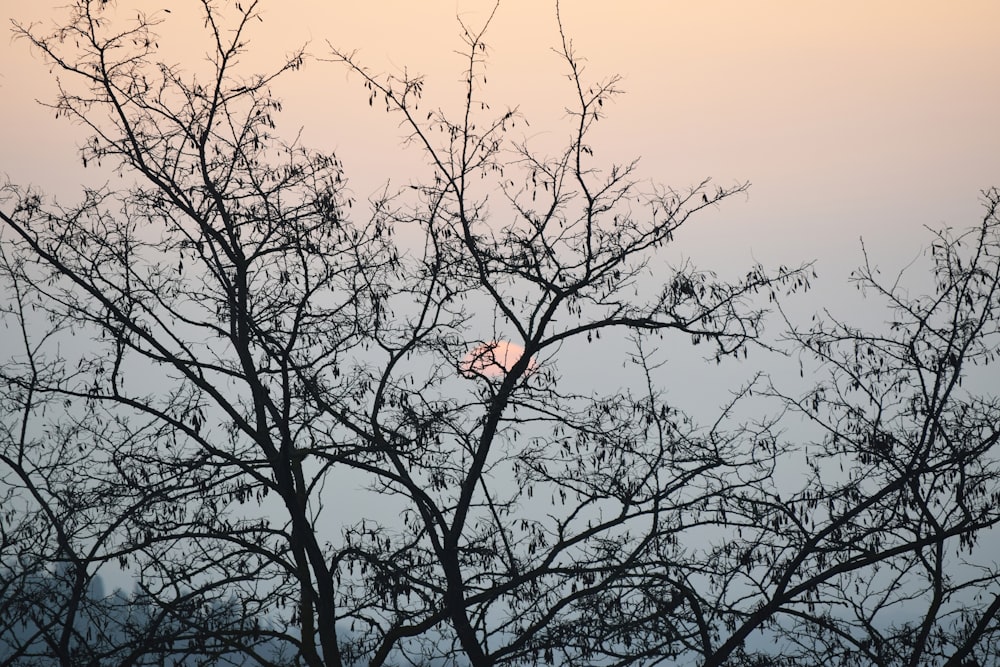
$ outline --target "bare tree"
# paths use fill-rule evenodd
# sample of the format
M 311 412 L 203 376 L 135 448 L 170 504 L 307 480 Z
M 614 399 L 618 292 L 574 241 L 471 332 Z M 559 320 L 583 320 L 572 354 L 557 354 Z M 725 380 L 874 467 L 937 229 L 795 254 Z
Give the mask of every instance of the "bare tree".
M 160 607 L 148 604 L 147 578 L 134 593 L 104 593 L 100 572 L 138 559 L 153 545 L 153 531 L 177 510 L 170 505 L 184 499 L 186 482 L 157 480 L 155 472 L 148 469 L 150 443 L 168 436 L 154 425 L 125 421 L 89 397 L 80 401 L 81 392 L 92 392 L 95 369 L 88 357 L 73 355 L 73 337 L 80 327 L 71 314 L 58 315 L 43 294 L 21 279 L 34 269 L 14 260 L 5 247 L 0 249 L 1 285 L 10 298 L 0 309 L 5 330 L 14 334 L 4 350 L 11 355 L 0 363 L 0 481 L 5 506 L 0 524 L 0 665 L 152 664 L 159 657 L 184 655 L 187 642 L 205 643 L 204 630 L 191 622 L 207 603 L 219 619 L 219 602 L 207 590 L 198 595 L 187 590 Z
M 785 501 L 784 535 L 764 537 L 758 550 L 771 553 L 780 573 L 765 608 L 784 606 L 809 588 L 817 592 L 788 607 L 790 635 L 804 656 L 837 656 L 842 664 L 911 665 L 981 665 L 997 654 L 1000 635 L 1000 565 L 991 553 L 997 544 L 980 548 L 979 539 L 1000 524 L 1000 402 L 994 381 L 1000 328 L 997 297 L 1000 293 L 1000 191 L 985 191 L 982 224 L 955 236 L 949 231 L 936 232 L 929 250 L 935 293 L 912 297 L 901 276 L 889 284 L 868 258 L 854 277 L 859 288 L 885 301 L 892 318 L 886 331 L 868 332 L 827 316 L 809 330 L 793 331 L 795 342 L 816 361 L 826 377 L 798 399 L 775 392 L 820 428 L 823 437 L 811 445 L 809 488 Z M 834 461 L 846 468 L 843 477 L 834 483 L 829 472 Z
M 996 528 L 1000 520 L 1000 399 L 995 390 L 1000 282 L 1000 191 L 984 192 L 985 216 L 980 226 L 958 235 L 938 231 L 929 250 L 935 293 L 913 297 L 901 275 L 888 284 L 868 258 L 854 277 L 860 290 L 885 301 L 892 318 L 887 331 L 865 331 L 826 314 L 805 330 L 791 326 L 791 342 L 814 377 L 801 395 L 778 389 L 789 381 L 761 378 L 751 390 L 778 402 L 783 409 L 769 421 L 758 422 L 752 438 L 740 433 L 739 451 L 755 448 L 765 462 L 785 462 L 769 474 L 713 497 L 710 503 L 673 515 L 678 523 L 717 522 L 723 529 L 708 546 L 664 549 L 617 586 L 600 591 L 592 605 L 602 611 L 593 622 L 591 644 L 613 662 L 657 663 L 673 656 L 707 665 L 989 665 L 1000 649 L 1000 570 L 996 558 Z
M 53 208 L 33 193 L 6 187 L 3 219 L 13 260 L 7 271 L 49 316 L 90 339 L 75 361 L 80 372 L 64 373 L 69 360 L 33 353 L 57 370 L 22 382 L 34 393 L 80 406 L 79 420 L 114 424 L 88 458 L 110 466 L 129 499 L 109 506 L 120 513 L 121 560 L 136 573 L 145 600 L 202 639 L 254 653 L 252 640 L 262 635 L 285 642 L 307 665 L 445 657 L 485 664 L 547 657 L 562 640 L 586 592 L 608 584 L 653 539 L 664 497 L 697 472 L 659 479 L 661 452 L 634 448 L 645 469 L 629 482 L 603 473 L 603 454 L 579 470 L 549 471 L 556 448 L 581 448 L 594 438 L 610 449 L 622 419 L 601 411 L 617 399 L 559 391 L 556 350 L 563 342 L 616 329 L 651 332 L 674 330 L 715 342 L 719 357 L 740 351 L 758 334 L 761 312 L 749 306 L 753 292 L 804 278 L 797 270 L 769 276 L 757 267 L 739 284 L 725 284 L 686 266 L 645 296 L 630 296 L 650 272 L 649 259 L 692 214 L 745 188 L 641 191 L 629 165 L 597 171 L 584 137 L 615 90 L 615 79 L 588 89 L 566 40 L 562 50 L 576 94 L 575 124 L 565 153 L 545 160 L 511 138 L 516 111 L 477 121 L 484 49 L 481 32 L 467 31 L 466 107 L 459 120 L 414 115 L 422 81 L 381 79 L 337 53 L 413 130 L 413 141 L 433 162 L 424 187 L 374 202 L 366 220 L 353 222 L 337 158 L 283 143 L 271 134 L 280 104 L 267 93 L 272 78 L 301 66 L 304 54 L 295 54 L 272 75 L 239 75 L 239 59 L 257 4 L 238 7 L 235 24 L 224 29 L 216 6 L 204 2 L 207 29 L 215 41 L 213 77 L 202 81 L 156 61 L 155 16 L 124 23 L 107 3 L 77 2 L 69 19 L 51 36 L 19 25 L 18 32 L 64 73 L 54 108 L 90 128 L 93 138 L 82 148 L 83 163 L 110 161 L 137 182 L 126 191 L 95 190 L 74 208 Z M 322 490 L 346 471 L 398 508 L 403 523 L 382 526 Z M 515 337 L 525 352 L 500 375 L 459 371 L 465 352 L 503 334 Z M 558 513 L 543 521 L 533 489 L 544 494 L 551 475 L 576 474 L 582 487 Z M 257 624 L 210 628 L 192 612 L 225 595 Z M 391 231 L 402 223 L 424 230 L 424 247 L 396 249 Z M 506 198 L 494 213 L 486 199 L 492 192 Z
M 769 633 L 785 638 L 784 659 L 802 661 L 841 645 L 844 656 L 881 656 L 882 644 L 910 656 L 909 665 L 947 655 L 955 661 L 981 653 L 995 630 L 994 607 L 966 603 L 960 591 L 991 591 L 993 570 L 957 582 L 945 574 L 945 551 L 996 522 L 982 495 L 993 479 L 994 406 L 973 400 L 959 415 L 957 394 L 940 394 L 926 434 L 903 420 L 901 396 L 932 370 L 944 381 L 963 366 L 914 366 L 902 352 L 934 344 L 963 361 L 987 345 L 995 305 L 978 273 L 911 313 L 894 338 L 826 329 L 795 334 L 796 341 L 825 361 L 832 377 L 800 400 L 760 381 L 738 390 L 713 425 L 699 426 L 665 402 L 658 382 L 655 340 L 675 333 L 711 345 L 716 360 L 744 353 L 762 336 L 763 300 L 808 286 L 809 268 L 751 269 L 736 283 L 686 265 L 668 270 L 658 255 L 695 213 L 746 190 L 703 182 L 685 191 L 641 184 L 636 163 L 601 168 L 587 137 L 618 89 L 617 78 L 588 84 L 564 32 L 558 50 L 569 76 L 570 124 L 565 150 L 548 158 L 517 138 L 518 110 L 491 111 L 485 96 L 485 29 L 461 26 L 467 55 L 461 113 L 419 110 L 424 80 L 379 75 L 336 48 L 330 59 L 359 77 L 371 102 L 399 117 L 430 167 L 398 191 L 355 207 L 338 159 L 277 138 L 271 82 L 302 67 L 307 54 L 296 52 L 270 74 L 245 73 L 240 62 L 259 5 L 201 3 L 213 49 L 207 79 L 158 60 L 156 18 L 101 1 L 77 0 L 56 32 L 18 25 L 15 30 L 62 73 L 54 109 L 91 131 L 81 153 L 84 164 L 109 162 L 129 186 L 88 190 L 79 204 L 64 208 L 11 184 L 2 189 L 3 281 L 15 291 L 2 312 L 22 333 L 18 350 L 2 368 L 8 389 L 0 491 L 11 496 L 20 531 L 44 526 L 45 539 L 4 541 L 4 567 L 17 554 L 10 581 L 32 568 L 71 563 L 77 599 L 100 570 L 113 563 L 137 578 L 134 597 L 105 596 L 127 620 L 101 643 L 75 633 L 73 621 L 51 614 L 50 626 L 98 658 L 134 665 L 178 655 L 193 661 L 307 665 L 611 663 L 691 661 L 714 665 L 755 659 L 744 640 Z M 779 490 L 781 462 L 805 448 L 780 436 L 784 415 L 741 425 L 735 417 L 743 401 L 761 390 L 830 429 L 800 490 Z M 631 389 L 577 390 L 560 381 L 564 349 L 614 336 L 636 372 Z M 919 635 L 896 628 L 893 641 L 858 638 L 887 630 L 875 615 L 906 597 L 927 597 L 910 579 L 872 579 L 870 570 L 904 564 L 940 575 Z M 860 577 L 884 588 L 881 608 L 858 602 L 852 616 L 838 613 Z M 956 318 L 954 345 L 944 347 L 933 319 L 951 305 L 955 314 L 982 316 L 979 330 Z M 941 515 L 941 481 L 958 475 L 965 485 L 954 513 Z M 851 377 L 887 407 L 876 419 L 843 385 Z M 985 225 L 977 271 L 993 260 L 995 227 Z M 40 653 L 71 663 L 69 639 Z M 422 245 L 397 246 L 400 229 L 419 230 Z M 855 343 L 885 348 L 869 357 L 840 353 Z M 941 454 L 946 426 L 964 453 Z M 832 482 L 827 467 L 848 462 L 851 474 Z M 958 257 L 956 244 L 944 241 L 941 258 Z

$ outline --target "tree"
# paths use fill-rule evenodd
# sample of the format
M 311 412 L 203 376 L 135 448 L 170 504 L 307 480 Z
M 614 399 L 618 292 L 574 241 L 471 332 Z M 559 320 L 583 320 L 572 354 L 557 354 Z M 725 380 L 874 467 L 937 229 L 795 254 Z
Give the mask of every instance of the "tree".
M 696 654 L 703 665 L 981 665 L 1000 655 L 1000 570 L 995 559 L 995 529 L 1000 521 L 1000 402 L 994 384 L 1000 326 L 997 297 L 1000 292 L 1000 190 L 984 192 L 985 215 L 980 226 L 956 235 L 947 230 L 936 232 L 929 251 L 935 294 L 912 297 L 901 276 L 887 283 L 868 258 L 853 277 L 859 288 L 886 301 L 892 318 L 887 331 L 865 331 L 828 314 L 806 329 L 789 324 L 790 342 L 819 379 L 803 394 L 788 393 L 767 378 L 754 389 L 782 404 L 788 413 L 762 426 L 759 438 L 741 445 L 761 448 L 767 461 L 801 460 L 803 475 L 777 469 L 692 514 L 689 525 L 715 517 L 727 529 L 711 549 L 655 553 L 629 584 L 602 591 L 593 641 L 619 639 L 604 653 L 622 661 L 657 661 L 663 654 Z M 814 427 L 814 438 L 787 428 L 796 413 Z M 762 633 L 775 644 L 748 648 L 746 640 Z M 984 534 L 994 544 L 979 545 Z
M 129 622 L 100 646 L 80 632 L 72 640 L 98 658 L 140 663 L 172 659 L 306 665 L 383 664 L 654 663 L 698 655 L 706 665 L 756 660 L 743 641 L 765 631 L 799 642 L 785 657 L 803 660 L 838 641 L 847 655 L 882 654 L 854 640 L 858 627 L 886 634 L 861 605 L 858 621 L 826 613 L 867 567 L 938 562 L 956 539 L 964 545 L 997 518 L 981 496 L 994 482 L 990 405 L 933 414 L 969 447 L 939 462 L 938 436 L 890 459 L 873 451 L 910 434 L 901 420 L 874 421 L 836 391 L 845 372 L 906 391 L 913 376 L 902 362 L 875 375 L 873 357 L 837 357 L 841 337 L 823 328 L 794 338 L 831 365 L 832 381 L 797 400 L 760 381 L 744 388 L 707 429 L 666 404 L 657 379 L 656 337 L 679 334 L 711 343 L 716 361 L 762 347 L 762 299 L 809 286 L 809 268 L 750 269 L 742 281 L 726 282 L 688 265 L 666 271 L 657 254 L 696 213 L 748 187 L 643 188 L 634 163 L 601 169 L 586 138 L 617 91 L 617 78 L 588 84 L 564 32 L 558 51 L 569 73 L 572 129 L 564 151 L 547 158 L 517 138 L 518 111 L 491 112 L 484 96 L 484 30 L 461 25 L 467 57 L 460 115 L 419 111 L 424 80 L 374 75 L 347 52 L 330 57 L 360 78 L 370 99 L 400 118 L 429 163 L 428 174 L 360 211 L 348 194 L 340 161 L 277 137 L 272 82 L 301 68 L 308 56 L 299 51 L 269 74 L 245 73 L 240 64 L 259 5 L 201 3 L 214 49 L 207 80 L 157 60 L 156 18 L 104 1 L 77 0 L 57 33 L 19 25 L 16 31 L 63 73 L 54 110 L 83 124 L 93 135 L 80 151 L 84 164 L 111 162 L 128 186 L 87 190 L 79 204 L 63 208 L 10 184 L 2 190 L 4 314 L 24 335 L 0 371 L 7 384 L 2 489 L 18 499 L 10 516 L 37 526 L 16 568 L 72 562 L 77 596 L 101 569 L 116 563 L 136 577 L 137 596 L 113 599 Z M 779 418 L 741 423 L 734 417 L 743 401 L 762 391 L 803 410 L 839 434 L 822 451 L 888 481 L 883 492 L 857 475 L 833 485 L 818 462 L 800 491 L 778 493 L 776 470 L 801 444 L 781 440 Z M 909 651 L 918 665 L 923 649 L 964 660 L 994 641 L 996 609 L 957 598 L 942 573 L 937 596 L 953 602 L 928 606 L 924 647 Z M 636 385 L 627 390 L 575 391 L 559 381 L 561 349 L 603 337 L 632 346 Z M 945 275 L 947 292 L 904 335 L 926 336 L 937 307 L 984 317 L 965 347 L 942 347 L 964 361 L 995 324 L 987 283 Z M 962 514 L 944 522 L 928 495 L 946 475 L 964 475 Z M 984 225 L 980 264 L 995 262 L 995 227 Z M 971 631 L 941 640 L 952 613 L 964 614 Z M 395 231 L 420 230 L 422 245 L 399 247 Z M 887 601 L 911 594 L 910 582 L 889 583 Z M 968 580 L 970 591 L 989 592 L 996 574 Z M 79 658 L 66 645 L 46 653 L 67 665 Z M 394 520 L 376 520 L 363 499 L 376 499 Z M 476 361 L 501 351 L 524 350 L 501 364 Z M 904 500 L 922 511 L 875 513 Z M 716 550 L 691 546 L 721 535 L 728 539 Z M 873 522 L 860 533 L 853 520 L 863 514 Z M 942 257 L 959 251 L 945 238 Z M 345 483 L 371 490 L 346 494 Z
M 86 359 L 65 357 L 58 350 L 72 340 L 73 319 L 56 315 L 39 292 L 20 280 L 25 266 L 3 247 L 0 252 L 4 288 L 11 299 L 0 307 L 4 323 L 20 342 L 0 368 L 0 426 L 0 484 L 4 502 L 0 531 L 0 665 L 162 664 L 167 655 L 178 661 L 190 653 L 220 655 L 231 650 L 213 642 L 207 624 L 224 621 L 234 628 L 261 622 L 257 618 L 225 613 L 227 600 L 211 591 L 177 591 L 167 604 L 151 605 L 150 578 L 140 577 L 139 586 L 131 596 L 118 591 L 105 595 L 99 571 L 109 565 L 124 565 L 149 549 L 155 527 L 177 512 L 168 507 L 162 486 L 151 484 L 144 447 L 164 434 L 94 415 L 92 400 L 76 406 L 73 393 L 60 393 L 52 388 L 84 381 L 92 370 Z M 267 641 L 256 635 L 246 648 L 266 648 Z M 172 498 L 183 497 L 182 483 L 173 485 Z M 173 585 L 181 584 L 191 575 L 182 571 Z
M 979 226 L 957 235 L 947 230 L 935 233 L 930 252 L 935 293 L 913 297 L 899 279 L 887 284 L 867 257 L 854 278 L 859 287 L 886 301 L 892 317 L 888 332 L 866 332 L 841 321 L 819 322 L 808 331 L 792 331 L 796 344 L 820 363 L 827 377 L 799 399 L 775 393 L 820 427 L 808 489 L 787 503 L 786 522 L 794 521 L 793 507 L 803 508 L 793 538 L 762 535 L 761 547 L 788 565 L 770 606 L 797 588 L 820 589 L 824 598 L 812 602 L 824 612 L 794 610 L 794 641 L 804 656 L 842 655 L 841 664 L 982 664 L 998 654 L 1000 623 L 1000 569 L 987 548 L 976 550 L 979 539 L 1000 523 L 999 401 L 994 383 L 1000 325 L 997 296 L 1000 292 L 1000 190 L 984 192 L 985 215 Z M 838 460 L 849 470 L 836 484 L 827 481 L 825 460 Z

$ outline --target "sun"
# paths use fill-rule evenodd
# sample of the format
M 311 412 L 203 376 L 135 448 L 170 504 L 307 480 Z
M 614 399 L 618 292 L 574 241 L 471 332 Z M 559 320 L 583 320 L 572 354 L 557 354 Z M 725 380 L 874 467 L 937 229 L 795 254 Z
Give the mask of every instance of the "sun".
M 494 379 L 504 377 L 524 355 L 525 349 L 521 346 L 513 342 L 500 340 L 481 344 L 471 350 L 459 363 L 459 370 L 466 378 L 483 377 Z M 526 370 L 526 374 L 534 373 L 538 365 L 536 360 L 532 357 Z

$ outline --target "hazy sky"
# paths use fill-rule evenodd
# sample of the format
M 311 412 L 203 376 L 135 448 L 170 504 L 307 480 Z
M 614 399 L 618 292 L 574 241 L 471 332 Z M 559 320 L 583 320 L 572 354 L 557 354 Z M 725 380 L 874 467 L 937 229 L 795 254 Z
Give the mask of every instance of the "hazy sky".
M 769 264 L 818 259 L 822 288 L 842 287 L 846 270 L 859 259 L 858 237 L 864 234 L 877 258 L 896 268 L 909 260 L 926 241 L 923 225 L 973 225 L 979 216 L 978 191 L 1000 182 L 1000 41 L 1000 2 L 985 0 L 956 2 L 900 1 L 821 3 L 796 0 L 647 2 L 565 2 L 562 20 L 593 80 L 620 73 L 625 94 L 612 106 L 592 142 L 599 158 L 622 161 L 641 155 L 640 176 L 681 188 L 711 175 L 721 185 L 746 180 L 753 184 L 747 199 L 735 199 L 681 235 L 682 246 L 701 266 L 740 269 L 755 258 Z M 494 4 L 482 0 L 346 2 L 297 0 L 293 3 L 261 0 L 263 20 L 251 35 L 250 64 L 270 62 L 307 40 L 314 55 L 328 55 L 326 41 L 353 50 L 375 71 L 425 73 L 427 105 L 453 106 L 461 66 L 458 16 L 472 26 L 480 25 Z M 363 87 L 334 63 L 311 63 L 279 87 L 286 111 L 281 125 L 290 136 L 302 125 L 305 144 L 338 152 L 361 200 L 390 178 L 406 180 L 419 155 L 400 156 L 397 121 L 369 107 Z M 558 43 L 554 3 L 535 0 L 502 1 L 488 36 L 492 63 L 486 95 L 496 109 L 518 104 L 531 123 L 529 138 L 544 144 L 568 135 L 564 109 L 572 95 L 560 61 L 550 49 Z M 0 40 L 0 169 L 13 180 L 68 194 L 80 176 L 75 147 L 83 138 L 79 131 L 32 101 L 52 98 L 53 77 L 23 41 Z M 194 0 L 119 1 L 121 14 L 167 8 L 161 44 L 168 57 L 192 69 L 203 65 Z M 50 21 L 59 14 L 48 7 L 69 1 L 2 0 L 3 18 Z
M 696 220 L 679 238 L 679 248 L 705 267 L 738 274 L 755 259 L 769 265 L 817 259 L 820 278 L 816 291 L 825 300 L 846 290 L 846 272 L 860 260 L 858 237 L 865 236 L 874 257 L 891 269 L 905 265 L 929 239 L 923 226 L 972 226 L 980 220 L 979 191 L 1000 184 L 1000 0 L 821 2 L 801 0 L 621 0 L 614 2 L 563 0 L 563 23 L 594 81 L 620 73 L 625 94 L 612 105 L 592 141 L 597 157 L 622 162 L 641 155 L 640 176 L 682 189 L 709 176 L 724 185 L 750 180 L 751 192 Z M 261 0 L 264 21 L 254 26 L 248 63 L 268 63 L 308 40 L 314 56 L 328 56 L 327 41 L 358 54 L 374 71 L 425 73 L 427 106 L 453 107 L 462 66 L 459 16 L 471 26 L 481 25 L 494 3 L 482 0 L 283 0 Z M 406 180 L 420 156 L 399 153 L 401 130 L 387 114 L 370 108 L 360 82 L 333 63 L 314 62 L 286 79 L 279 89 L 285 109 L 282 125 L 290 139 L 301 125 L 305 145 L 339 153 L 358 199 L 363 200 L 389 178 Z M 551 49 L 559 41 L 553 1 L 503 0 L 487 37 L 492 63 L 486 95 L 495 110 L 518 105 L 531 123 L 528 138 L 548 145 L 569 134 L 564 108 L 573 98 L 563 65 Z M 0 38 L 0 175 L 70 197 L 82 174 L 76 148 L 85 135 L 33 101 L 53 98 L 53 75 L 25 43 Z M 162 46 L 170 59 L 195 69 L 205 63 L 196 36 L 201 25 L 195 0 L 119 1 L 120 11 L 172 9 L 164 18 Z M 0 0 L 0 17 L 6 25 L 10 19 L 51 21 L 60 14 L 50 8 L 71 0 Z

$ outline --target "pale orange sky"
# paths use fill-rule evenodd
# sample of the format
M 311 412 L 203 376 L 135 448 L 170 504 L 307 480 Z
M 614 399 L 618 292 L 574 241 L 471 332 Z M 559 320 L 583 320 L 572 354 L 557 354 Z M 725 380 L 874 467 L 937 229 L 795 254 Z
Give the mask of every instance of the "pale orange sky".
M 753 183 L 748 200 L 734 200 L 681 237 L 700 264 L 745 265 L 753 259 L 791 264 L 809 257 L 836 268 L 836 282 L 859 257 L 859 234 L 892 265 L 904 264 L 926 240 L 922 225 L 973 225 L 979 216 L 978 191 L 1000 182 L 1000 42 L 994 33 L 1000 22 L 1000 1 L 983 0 L 954 3 L 907 1 L 817 3 L 798 0 L 646 2 L 587 2 L 563 0 L 564 24 L 594 78 L 621 73 L 626 94 L 613 105 L 592 142 L 599 157 L 621 161 L 641 155 L 641 176 L 682 188 L 710 175 L 723 185 L 747 179 Z M 478 26 L 493 4 L 481 0 L 348 2 L 263 0 L 264 20 L 251 35 L 251 62 L 266 62 L 309 39 L 313 54 L 325 56 L 325 40 L 355 50 L 376 71 L 418 71 L 428 76 L 426 102 L 449 107 L 462 66 L 456 14 Z M 396 121 L 369 107 L 362 87 L 333 64 L 313 62 L 278 88 L 285 102 L 284 126 L 290 133 L 303 126 L 305 144 L 338 151 L 358 197 L 363 199 L 389 177 L 406 180 L 420 156 L 400 156 Z M 493 51 L 487 95 L 495 109 L 519 104 L 531 122 L 530 135 L 543 144 L 567 135 L 562 110 L 571 92 L 551 48 L 558 42 L 553 3 L 530 0 L 504 0 L 487 39 Z M 22 42 L 0 41 L 0 168 L 10 179 L 67 194 L 80 177 L 74 146 L 83 139 L 79 131 L 33 104 L 33 98 L 51 98 L 52 82 L 47 70 Z M 169 7 L 161 46 L 176 60 L 197 68 L 203 52 L 191 35 L 202 23 L 191 19 L 195 1 L 118 1 L 123 13 Z M 37 0 L 3 0 L 0 17 L 51 20 L 50 3 Z

